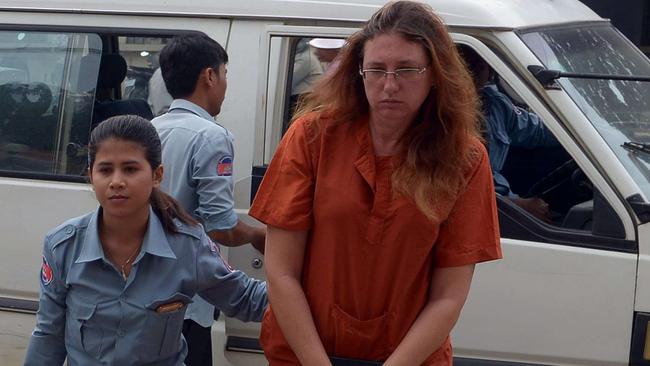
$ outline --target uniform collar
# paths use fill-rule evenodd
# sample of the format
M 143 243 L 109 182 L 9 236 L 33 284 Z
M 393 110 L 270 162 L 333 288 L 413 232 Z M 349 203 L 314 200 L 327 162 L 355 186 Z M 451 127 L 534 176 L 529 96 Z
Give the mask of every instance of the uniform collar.
M 179 109 L 186 110 L 200 117 L 210 121 L 214 122 L 214 117 L 209 114 L 206 110 L 194 103 L 190 101 L 183 99 L 176 99 L 172 101 L 168 111 L 172 111 L 175 109 Z
M 170 246 L 161 222 L 150 207 L 150 212 L 147 231 L 146 232 L 143 241 L 142 249 L 135 262 L 139 261 L 144 252 L 157 256 L 177 259 Z M 101 211 L 101 206 L 92 215 L 87 227 L 82 249 L 80 255 L 76 261 L 76 263 L 88 262 L 100 259 L 108 261 L 104 253 L 99 236 L 99 218 Z
M 497 85 L 493 83 L 486 83 L 481 90 L 482 93 L 498 93 L 499 91 Z

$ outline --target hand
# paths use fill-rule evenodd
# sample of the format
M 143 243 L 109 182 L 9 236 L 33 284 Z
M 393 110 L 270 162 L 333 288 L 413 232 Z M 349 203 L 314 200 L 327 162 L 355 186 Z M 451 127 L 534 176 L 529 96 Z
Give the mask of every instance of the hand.
M 551 223 L 551 217 L 550 213 L 549 206 L 545 201 L 538 197 L 526 198 L 521 198 L 511 198 L 512 201 L 519 206 L 537 218 L 547 223 Z

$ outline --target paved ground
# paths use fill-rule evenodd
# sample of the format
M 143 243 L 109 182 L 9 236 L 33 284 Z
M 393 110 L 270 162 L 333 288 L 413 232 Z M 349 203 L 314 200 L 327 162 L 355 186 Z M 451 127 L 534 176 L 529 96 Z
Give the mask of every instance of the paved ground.
M 35 324 L 35 315 L 31 314 L 26 314 L 4 311 L 0 311 L 0 365 L 7 366 L 18 366 L 23 364 L 24 357 L 29 338 Z
M 18 313 L 0 310 L 0 366 L 22 366 L 26 349 L 30 336 L 35 324 L 35 314 L 28 314 Z M 236 365 L 239 366 L 257 366 L 267 364 L 262 355 L 258 355 L 239 352 L 231 352 L 226 356 L 223 349 L 225 342 L 224 321 L 218 321 L 213 326 L 213 348 L 214 352 L 213 361 L 213 365 L 226 366 Z

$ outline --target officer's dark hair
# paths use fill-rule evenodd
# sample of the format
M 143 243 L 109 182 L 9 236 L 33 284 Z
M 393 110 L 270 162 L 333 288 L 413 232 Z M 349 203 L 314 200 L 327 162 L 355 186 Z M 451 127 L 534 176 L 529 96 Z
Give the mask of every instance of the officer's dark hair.
M 101 144 L 109 138 L 134 142 L 143 148 L 146 159 L 153 171 L 161 165 L 161 143 L 155 127 L 146 119 L 135 115 L 122 115 L 109 118 L 102 122 L 92 131 L 88 147 L 88 162 L 90 173 L 94 165 L 97 152 L 101 148 Z M 177 227 L 174 222 L 175 218 L 188 225 L 197 225 L 198 221 L 186 212 L 175 199 L 155 187 L 150 195 L 150 203 L 153 210 L 161 221 L 166 232 L 177 232 Z
M 221 45 L 203 33 L 196 33 L 190 33 L 175 37 L 163 48 L 159 56 L 159 62 L 163 79 L 167 89 L 170 94 L 174 99 L 187 97 L 194 92 L 200 74 L 205 68 L 212 67 L 217 73 L 221 65 L 228 63 L 228 55 Z

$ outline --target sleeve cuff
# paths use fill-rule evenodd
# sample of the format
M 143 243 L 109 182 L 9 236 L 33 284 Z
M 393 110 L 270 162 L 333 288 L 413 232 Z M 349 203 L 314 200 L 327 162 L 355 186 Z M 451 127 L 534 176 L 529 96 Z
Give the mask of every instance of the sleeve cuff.
M 472 264 L 475 264 L 488 261 L 500 259 L 502 258 L 502 253 L 499 247 L 495 247 L 491 248 L 482 248 L 469 252 L 461 254 L 455 253 L 446 257 L 443 253 L 434 259 L 437 267 L 454 267 Z
M 212 215 L 207 219 L 203 219 L 202 222 L 206 232 L 209 232 L 217 230 L 227 230 L 231 229 L 236 226 L 238 222 L 238 218 L 236 212 L 233 210 L 231 210 L 226 213 L 218 215 Z

